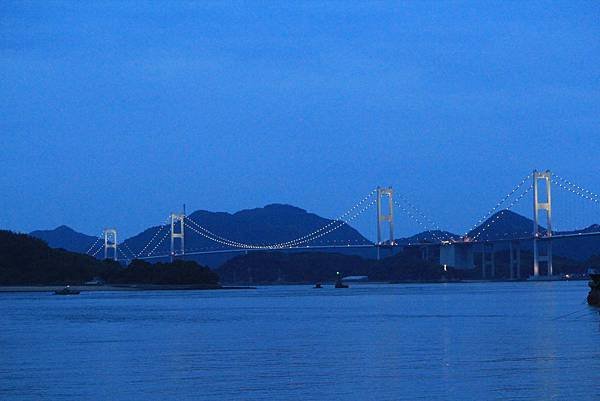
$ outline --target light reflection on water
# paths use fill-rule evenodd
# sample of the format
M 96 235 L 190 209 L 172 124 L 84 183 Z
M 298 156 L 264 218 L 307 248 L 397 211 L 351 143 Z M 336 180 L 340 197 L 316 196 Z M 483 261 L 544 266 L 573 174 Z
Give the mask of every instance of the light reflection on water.
M 162 400 L 166 399 L 193 400 L 271 399 L 276 400 L 411 400 L 474 399 L 571 400 L 600 399 L 600 318 L 598 310 L 585 305 L 586 282 L 554 282 L 550 283 L 488 283 L 416 285 L 354 285 L 348 290 L 302 286 L 261 287 L 256 290 L 175 292 L 119 292 L 83 293 L 79 296 L 59 297 L 43 293 L 0 294 L 0 400 Z

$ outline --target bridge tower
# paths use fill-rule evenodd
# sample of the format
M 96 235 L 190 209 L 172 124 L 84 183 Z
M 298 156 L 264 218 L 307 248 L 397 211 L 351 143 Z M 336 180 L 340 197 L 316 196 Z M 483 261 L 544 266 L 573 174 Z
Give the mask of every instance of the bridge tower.
M 185 234 L 184 225 L 185 213 L 171 213 L 170 217 L 171 219 L 171 235 L 170 252 L 171 262 L 173 262 L 176 256 L 183 256 L 185 253 Z M 175 244 L 176 239 L 179 239 L 179 252 L 176 251 Z
M 377 191 L 377 259 L 380 259 L 380 247 L 386 244 L 386 242 L 382 240 L 382 226 L 384 223 L 388 223 L 389 233 L 388 246 L 394 246 L 394 224 L 393 201 L 393 191 L 392 187 L 383 188 L 378 186 Z M 383 198 L 387 196 L 387 202 L 388 204 L 387 211 L 384 211 Z
M 104 238 L 104 259 L 108 259 L 109 249 L 114 249 L 112 258 L 116 261 L 118 257 L 117 252 L 117 230 L 113 228 L 106 228 L 103 230 Z
M 539 276 L 539 272 L 540 262 L 545 262 L 547 266 L 547 275 L 551 276 L 553 271 L 552 264 L 552 244 L 551 240 L 552 234 L 552 214 L 551 191 L 551 172 L 548 170 L 541 172 L 534 170 L 533 175 L 533 245 L 534 260 L 533 263 L 534 276 Z M 547 228 L 545 233 L 540 229 L 539 212 L 544 211 L 546 215 Z M 545 253 L 540 252 L 540 246 L 543 242 L 545 246 Z M 540 201 L 540 192 L 545 189 L 545 196 Z M 544 181 L 544 188 L 540 189 L 539 182 Z M 541 239 L 545 239 L 544 241 L 540 242 Z

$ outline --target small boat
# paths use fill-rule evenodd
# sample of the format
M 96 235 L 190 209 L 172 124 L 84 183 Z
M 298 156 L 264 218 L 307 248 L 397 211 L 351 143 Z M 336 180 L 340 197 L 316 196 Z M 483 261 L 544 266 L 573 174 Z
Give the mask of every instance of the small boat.
M 343 283 L 339 272 L 337 272 L 337 278 L 335 284 L 335 288 L 349 288 L 349 286 Z
M 80 291 L 71 289 L 70 286 L 67 285 L 67 286 L 60 290 L 56 290 L 54 293 L 54 295 L 79 295 L 80 293 Z
M 316 283 L 314 287 L 316 289 L 321 289 L 322 287 L 321 283 Z

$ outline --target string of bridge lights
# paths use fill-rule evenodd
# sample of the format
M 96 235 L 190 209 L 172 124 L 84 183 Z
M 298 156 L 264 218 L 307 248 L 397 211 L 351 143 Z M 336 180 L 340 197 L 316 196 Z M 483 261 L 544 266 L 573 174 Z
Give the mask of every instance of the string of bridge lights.
M 308 238 L 305 235 L 303 240 L 298 239 L 277 244 L 265 245 L 246 244 L 224 238 L 217 235 L 211 232 L 190 219 L 186 219 L 199 226 L 197 227 L 205 231 L 209 234 L 199 232 L 188 225 L 187 226 L 199 234 L 209 239 L 224 245 L 241 248 L 258 249 L 278 249 L 291 247 L 305 243 L 310 242 L 327 234 L 342 226 L 345 223 L 337 221 L 338 225 L 326 231 L 319 234 L 314 234 Z M 373 201 L 353 216 L 345 221 L 346 222 L 351 221 L 375 203 Z M 330 227 L 332 224 L 328 224 Z
M 554 174 L 552 178 L 552 183 L 557 185 L 559 187 L 584 199 L 592 201 L 596 204 L 600 204 L 600 196 L 576 184 L 569 180 Z M 574 229 L 565 230 L 568 231 L 580 231 L 584 229 L 588 228 L 588 226 L 581 226 Z M 553 179 L 557 177 L 557 180 Z
M 570 186 L 576 187 L 579 190 L 591 196 L 596 198 L 600 198 L 600 195 L 596 194 L 593 192 L 567 179 L 556 174 L 553 174 L 553 178 L 556 178 L 564 182 Z
M 115 249 L 117 249 L 117 253 L 119 250 L 122 254 L 125 260 L 130 260 L 131 258 L 122 250 L 123 249 L 119 247 Z M 133 260 L 134 259 L 136 258 L 134 254 L 134 256 Z
M 315 240 L 340 228 L 345 224 L 347 224 L 355 219 L 375 204 L 377 200 L 373 200 L 365 206 L 351 217 L 347 218 L 345 217 L 350 213 L 345 213 L 343 218 L 341 217 L 332 221 L 320 229 L 315 231 L 312 233 L 293 240 L 277 244 L 275 244 L 275 248 L 284 248 L 314 241 Z M 361 206 L 368 198 L 364 198 L 360 203 Z M 322 231 L 329 227 L 333 227 L 327 230 Z M 355 210 L 357 206 L 356 206 L 351 209 Z M 337 224 L 337 226 L 333 225 Z
M 211 241 L 228 247 L 250 249 L 280 249 L 291 248 L 312 242 L 338 229 L 354 220 L 375 204 L 378 199 L 371 199 L 378 191 L 374 189 L 352 207 L 338 217 L 312 232 L 292 240 L 273 244 L 250 244 L 236 241 L 218 235 L 199 224 L 187 216 L 184 217 L 184 226 Z M 508 205 L 482 227 L 480 225 L 491 217 L 503 205 L 520 190 L 531 177 L 533 173 L 529 173 L 510 191 L 503 197 L 463 235 L 464 239 L 471 232 L 479 227 L 479 230 L 471 240 L 476 240 L 486 231 L 500 220 L 508 210 L 512 209 L 521 199 L 533 189 L 533 185 L 529 186 Z M 442 240 L 436 231 L 441 231 L 438 225 L 422 211 L 411 203 L 403 196 L 399 194 L 401 203 L 394 199 L 394 204 L 402 210 L 406 215 L 434 237 L 440 243 Z M 600 205 L 600 195 L 593 192 L 563 177 L 553 174 L 550 181 L 563 189 Z M 147 251 L 169 224 L 169 218 L 158 229 L 137 255 L 124 241 L 122 244 L 134 258 L 138 258 Z M 171 233 L 170 227 L 154 246 L 151 251 L 147 253 L 148 258 L 152 255 Z M 98 236 L 95 241 L 85 253 L 89 255 L 103 238 Z M 91 256 L 95 257 L 104 247 L 100 246 Z M 128 258 L 124 250 L 119 249 L 123 255 Z
M 503 204 L 524 185 L 526 181 L 532 177 L 533 173 L 530 173 L 526 176 L 506 195 L 489 211 L 472 226 L 469 230 L 464 233 L 463 237 L 467 237 L 468 233 L 472 231 L 478 227 L 486 220 L 497 211 L 499 207 Z
M 191 222 L 198 228 L 204 231 L 209 237 L 208 238 L 214 241 L 226 245 L 240 248 L 263 249 L 283 248 L 293 246 L 298 243 L 311 241 L 322 236 L 322 235 L 314 237 L 319 233 L 337 223 L 341 220 L 345 221 L 345 217 L 347 216 L 363 204 L 370 198 L 372 197 L 376 190 L 373 190 L 356 204 L 351 208 L 335 220 L 333 220 L 324 226 L 304 236 L 288 241 L 276 244 L 266 245 L 248 244 L 239 242 L 226 238 L 220 236 L 202 226 L 188 217 L 185 219 Z M 353 220 L 356 216 L 356 215 L 349 219 L 348 221 Z M 365 210 L 361 210 L 360 214 Z
M 127 244 L 128 243 L 124 242 L 122 243 L 125 247 L 130 253 L 133 257 L 134 259 L 138 257 L 139 256 L 135 254 L 130 248 Z
M 293 245 L 305 239 L 314 239 L 312 237 L 337 223 L 337 220 L 342 220 L 357 209 L 376 193 L 376 190 L 373 190 L 351 208 L 344 213 L 337 219 L 332 221 L 326 225 L 313 232 L 291 241 L 284 243 L 273 245 L 279 247 L 285 247 Z M 231 240 L 220 236 L 200 225 L 188 217 L 185 218 L 196 226 L 201 230 L 205 231 L 207 235 L 200 233 L 212 241 L 213 241 L 232 247 L 257 249 L 266 247 L 262 245 L 247 244 Z M 135 257 L 139 257 L 154 241 L 160 233 L 168 224 L 168 218 L 166 223 L 160 227 L 151 239 L 137 255 L 130 250 Z M 164 239 L 163 238 L 148 255 L 149 257 L 157 247 Z M 189 225 L 184 223 L 189 229 L 194 229 Z
M 212 241 L 225 245 L 232 247 L 241 248 L 259 249 L 261 247 L 255 245 L 242 243 L 225 238 L 218 235 L 200 225 L 193 220 L 188 217 L 186 217 L 184 221 L 184 225 L 188 228 L 200 235 Z M 187 223 L 189 221 L 200 229 L 204 231 L 203 233 L 199 231 Z
M 527 189 L 516 198 L 505 208 L 499 213 L 480 230 L 472 239 L 474 241 L 478 239 L 480 235 L 497 222 L 498 222 L 503 215 L 513 207 L 528 193 L 533 189 L 533 185 L 530 185 Z
M 150 251 L 147 255 L 148 257 L 152 255 L 163 241 L 171 234 L 170 229 L 169 229 L 156 245 L 154 247 L 151 252 Z
M 136 256 L 137 257 L 138 257 L 144 253 L 144 252 L 156 238 L 164 228 L 168 226 L 168 221 L 169 221 L 168 217 L 165 221 L 165 223 L 158 228 L 160 229 L 158 229 L 150 240 L 142 249 Z M 150 254 L 147 255 L 150 256 Z
M 564 182 L 564 184 L 556 180 L 552 180 L 552 184 L 553 183 L 559 186 L 559 187 L 577 195 L 585 199 L 589 200 L 598 204 L 600 204 L 600 195 L 597 195 L 565 179 L 557 177 Z
M 399 194 L 400 199 L 410 208 L 412 208 L 415 213 L 420 214 L 421 218 L 425 220 L 427 224 L 421 223 L 418 219 L 414 218 L 415 221 L 421 225 L 425 230 L 429 232 L 440 242 L 442 241 L 440 237 L 436 234 L 436 231 L 441 232 L 439 224 L 432 219 L 408 200 L 406 197 L 401 194 Z M 413 217 L 409 210 L 402 208 L 404 207 L 395 201 L 396 205 L 402 209 L 406 212 L 411 219 Z
M 406 207 L 395 200 L 394 199 L 394 204 L 398 207 L 410 218 L 414 221 L 425 230 L 425 231 L 430 233 L 436 240 L 436 241 L 440 242 L 442 241 L 433 229 L 432 231 L 429 226 L 421 221 L 418 217 L 412 214 Z
M 349 218 L 333 220 L 325 226 L 311 233 L 292 240 L 276 244 L 262 245 L 242 243 L 222 237 L 200 225 L 192 219 L 187 218 L 185 219 L 195 225 L 200 231 L 188 224 L 184 222 L 185 226 L 200 235 L 215 242 L 232 247 L 251 249 L 282 249 L 294 247 L 311 242 L 328 234 L 351 222 L 365 211 L 375 204 L 375 199 L 368 204 Z M 358 206 L 366 201 L 373 194 L 370 194 L 349 210 L 355 210 Z M 341 216 L 347 216 L 350 212 L 346 212 Z M 326 230 L 327 227 L 332 227 Z
M 92 257 L 96 257 L 96 256 L 103 248 L 103 246 L 99 247 L 93 254 L 91 254 Z
M 96 237 L 96 239 L 95 241 L 85 253 L 88 254 L 92 251 L 101 239 L 101 237 Z

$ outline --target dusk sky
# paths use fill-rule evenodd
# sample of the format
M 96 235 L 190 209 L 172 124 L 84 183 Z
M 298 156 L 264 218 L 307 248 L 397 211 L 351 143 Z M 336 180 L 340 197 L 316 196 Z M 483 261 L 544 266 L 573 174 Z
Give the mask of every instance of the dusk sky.
M 550 169 L 600 193 L 600 2 L 297 2 L 147 2 L 0 2 L 0 228 L 27 232 L 66 224 L 86 234 L 98 234 L 104 226 L 116 226 L 124 237 L 161 222 L 184 202 L 189 210 L 234 211 L 277 203 L 290 203 L 331 219 L 344 212 L 377 185 L 392 185 L 446 229 L 462 233 L 534 168 Z M 357 228 L 372 239 L 375 212 L 357 222 Z M 418 230 L 398 213 L 398 234 L 410 234 Z

